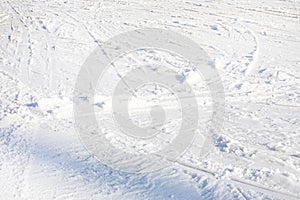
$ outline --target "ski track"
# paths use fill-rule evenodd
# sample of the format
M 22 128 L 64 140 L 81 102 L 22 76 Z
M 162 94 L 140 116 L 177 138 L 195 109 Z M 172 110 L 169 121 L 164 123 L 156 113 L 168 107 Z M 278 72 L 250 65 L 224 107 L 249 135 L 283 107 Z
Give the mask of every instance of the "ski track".
M 0 9 L 0 67 L 0 182 L 3 187 L 0 192 L 0 199 L 295 199 L 300 198 L 300 129 L 300 102 L 299 93 L 300 89 L 299 54 L 299 21 L 300 16 L 299 1 L 282 1 L 264 2 L 257 0 L 252 2 L 244 1 L 204 1 L 200 3 L 195 1 L 109 1 L 36 1 L 17 1 L 1 1 Z M 74 128 L 71 100 L 76 76 L 85 59 L 96 46 L 117 34 L 144 27 L 166 28 L 180 33 L 189 37 L 198 43 L 208 52 L 220 74 L 225 88 L 226 100 L 226 111 L 224 131 L 215 138 L 212 151 L 205 158 L 200 158 L 190 150 L 169 168 L 155 172 L 144 174 L 130 174 L 118 171 L 100 163 L 84 149 Z M 208 98 L 209 94 L 200 86 L 198 93 L 199 97 Z M 126 63 L 135 62 L 141 64 L 133 55 L 123 59 Z M 149 62 L 165 56 L 145 54 Z

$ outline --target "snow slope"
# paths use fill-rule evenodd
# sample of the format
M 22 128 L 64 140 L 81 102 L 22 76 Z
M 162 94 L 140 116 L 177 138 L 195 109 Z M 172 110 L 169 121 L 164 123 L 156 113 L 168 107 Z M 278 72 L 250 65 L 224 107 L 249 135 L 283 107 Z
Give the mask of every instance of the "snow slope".
M 135 0 L 117 1 L 108 0 L 102 1 L 39 1 L 18 0 L 14 1 L 1 1 L 0 6 L 0 190 L 0 199 L 254 199 L 300 199 L 300 72 L 299 68 L 300 56 L 300 2 L 296 0 L 252 1 L 177 1 L 139 1 Z M 168 29 L 186 36 L 198 43 L 210 56 L 222 79 L 225 91 L 226 107 L 223 131 L 213 138 L 213 147 L 208 155 L 199 158 L 197 150 L 201 144 L 201 138 L 177 161 L 167 168 L 159 171 L 133 174 L 119 171 L 101 163 L 94 156 L 89 154 L 81 142 L 74 125 L 72 98 L 76 77 L 87 56 L 101 43 L 120 33 L 146 27 Z M 116 66 L 139 64 L 143 62 L 154 62 L 161 61 L 165 64 L 175 65 L 184 61 L 158 51 L 150 52 L 142 51 L 128 55 L 115 62 Z M 196 90 L 199 100 L 199 107 L 203 108 L 201 115 L 204 125 L 209 112 L 209 93 L 200 82 Z M 110 110 L 105 98 L 101 96 L 95 98 L 98 111 Z M 143 108 L 132 105 L 139 115 L 144 112 Z M 143 117 L 142 123 L 147 123 L 147 114 Z M 111 87 L 112 82 L 106 81 L 107 87 Z M 187 72 L 186 77 L 193 76 Z

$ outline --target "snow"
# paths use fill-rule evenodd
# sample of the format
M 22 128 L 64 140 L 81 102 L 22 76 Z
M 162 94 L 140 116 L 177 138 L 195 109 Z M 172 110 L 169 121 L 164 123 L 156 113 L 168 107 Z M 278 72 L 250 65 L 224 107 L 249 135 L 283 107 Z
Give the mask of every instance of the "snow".
M 161 1 L 114 0 L 94 1 L 63 1 L 59 0 L 41 1 L 20 0 L 16 1 L 1 1 L 0 8 L 0 199 L 192 199 L 300 199 L 300 73 L 299 69 L 300 57 L 300 2 L 296 0 L 250 1 L 194 1 L 165 0 Z M 116 69 L 123 75 L 135 65 L 156 64 L 178 69 L 176 80 L 182 83 L 186 81 L 193 86 L 199 108 L 199 133 L 193 143 L 183 155 L 164 169 L 142 173 L 130 173 L 106 164 L 86 149 L 76 129 L 73 110 L 73 94 L 77 75 L 86 59 L 97 46 L 119 34 L 142 28 L 156 28 L 174 31 L 196 42 L 207 52 L 213 62 L 209 64 L 217 70 L 222 80 L 226 99 L 223 130 L 215 135 L 208 135 L 211 140 L 209 154 L 203 155 L 199 151 L 202 147 L 210 119 L 212 99 L 203 78 L 198 76 L 183 58 L 161 50 L 141 50 L 130 53 L 113 62 Z M 151 122 L 150 107 L 159 101 L 165 109 L 167 123 L 164 134 L 144 143 L 123 135 L 117 131 L 109 117 L 112 110 L 110 94 L 119 78 L 114 69 L 110 68 L 98 83 L 94 106 L 99 123 L 107 122 L 103 128 L 114 131 L 107 136 L 115 147 L 128 152 L 148 153 L 168 145 L 174 140 L 180 117 L 180 106 L 171 92 L 159 87 L 148 86 L 138 90 L 137 96 L 130 98 L 129 114 L 134 124 L 146 128 Z

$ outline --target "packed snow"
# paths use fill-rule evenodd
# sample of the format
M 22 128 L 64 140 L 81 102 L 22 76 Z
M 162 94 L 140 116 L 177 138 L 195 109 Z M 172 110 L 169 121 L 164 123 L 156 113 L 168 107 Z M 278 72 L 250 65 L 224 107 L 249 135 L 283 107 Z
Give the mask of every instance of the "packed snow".
M 0 195 L 0 199 L 174 199 L 186 200 L 217 199 L 300 199 L 300 10 L 300 2 L 296 0 L 250 1 L 208 0 L 204 1 L 188 0 L 168 0 L 156 1 L 120 0 L 85 1 L 51 0 L 46 1 L 17 0 L 0 2 Z M 215 135 L 207 135 L 211 140 L 209 152 L 203 156 L 199 152 L 203 145 L 204 137 L 200 134 L 182 156 L 165 168 L 149 172 L 131 173 L 117 169 L 103 162 L 89 151 L 82 142 L 74 121 L 73 94 L 77 75 L 88 56 L 100 45 L 117 35 L 142 28 L 154 28 L 174 31 L 192 40 L 202 47 L 210 57 L 222 80 L 225 96 L 225 112 L 223 129 Z M 150 152 L 168 145 L 175 138 L 180 114 L 176 98 L 173 93 L 163 88 L 149 86 L 145 89 L 141 88 L 131 100 L 128 106 L 133 123 L 139 126 L 147 126 L 151 121 L 149 109 L 154 98 L 162 102 L 169 114 L 170 119 L 163 140 L 150 143 L 136 142 L 131 138 L 123 136 L 114 131 L 109 135 L 111 143 L 129 153 L 136 148 L 142 151 Z M 209 91 L 201 78 L 195 77 L 184 59 L 162 50 L 140 50 L 121 57 L 113 63 L 116 68 L 124 70 L 128 66 L 158 63 L 167 66 L 184 66 L 176 78 L 179 82 L 187 81 L 193 84 L 199 107 L 199 130 L 208 132 L 206 125 L 210 121 L 211 101 Z M 116 76 L 112 71 L 105 74 L 97 86 L 98 92 L 93 100 L 97 119 L 107 122 L 104 128 L 115 130 L 108 119 L 111 111 L 111 101 L 107 91 L 113 90 Z

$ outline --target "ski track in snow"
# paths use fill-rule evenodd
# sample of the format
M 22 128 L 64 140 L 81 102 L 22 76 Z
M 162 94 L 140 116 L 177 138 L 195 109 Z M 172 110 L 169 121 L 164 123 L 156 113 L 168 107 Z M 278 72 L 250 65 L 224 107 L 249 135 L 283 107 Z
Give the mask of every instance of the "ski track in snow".
M 300 3 L 296 1 L 205 1 L 201 2 L 191 1 L 110 1 L 33 1 L 2 1 L 0 5 L 0 167 L 0 199 L 300 199 L 300 192 L 300 94 L 299 50 L 300 34 Z M 102 164 L 85 150 L 74 127 L 72 108 L 72 94 L 77 73 L 88 55 L 102 42 L 119 33 L 145 27 L 164 28 L 178 32 L 196 41 L 211 57 L 222 78 L 226 97 L 226 114 L 223 132 L 215 137 L 212 151 L 205 158 L 199 158 L 192 150 L 200 147 L 195 142 L 189 151 L 170 167 L 160 171 L 144 174 L 132 174 L 121 172 Z M 164 55 L 145 53 L 147 60 L 152 61 L 158 58 L 165 59 Z M 142 63 L 139 59 L 131 55 L 123 59 L 127 63 Z M 204 88 L 199 87 L 197 93 L 204 100 L 209 97 Z

